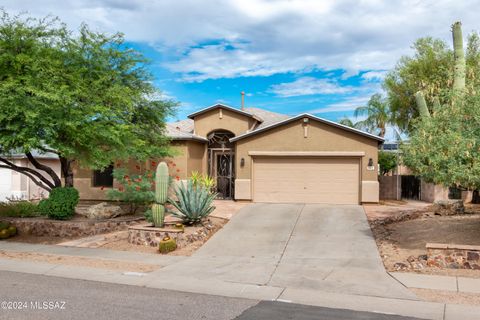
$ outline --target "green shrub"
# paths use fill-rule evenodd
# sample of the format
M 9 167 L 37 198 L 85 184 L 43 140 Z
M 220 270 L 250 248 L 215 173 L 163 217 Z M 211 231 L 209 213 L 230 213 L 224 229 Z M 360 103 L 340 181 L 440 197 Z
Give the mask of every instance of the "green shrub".
M 40 215 L 38 208 L 38 206 L 34 203 L 26 201 L 21 201 L 17 202 L 0 203 L 0 216 L 7 217 L 35 217 Z
M 117 168 L 113 170 L 113 176 L 120 186 L 116 189 L 107 190 L 107 195 L 110 200 L 118 200 L 130 204 L 130 213 L 134 214 L 141 208 L 154 202 L 155 199 L 152 185 L 153 184 L 154 174 L 150 171 L 143 174 L 127 174 L 127 170 L 123 168 Z
M 79 193 L 75 188 L 71 187 L 58 187 L 60 188 L 55 188 L 51 191 L 48 199 L 41 200 L 38 206 L 39 211 L 43 214 L 48 216 L 49 218 L 57 220 L 67 220 L 73 217 L 75 212 L 75 208 L 78 203 L 79 199 Z
M 150 208 L 148 209 L 144 212 L 144 216 L 147 222 L 152 223 L 153 223 L 153 214 L 151 209 Z
M 173 215 L 182 219 L 183 223 L 190 225 L 200 222 L 204 218 L 208 216 L 216 208 L 211 204 L 216 197 L 216 193 L 213 193 L 206 187 L 200 184 L 195 186 L 193 182 L 190 179 L 186 184 L 182 183 L 175 190 L 177 201 L 169 199 L 169 201 L 179 212 L 172 212 Z

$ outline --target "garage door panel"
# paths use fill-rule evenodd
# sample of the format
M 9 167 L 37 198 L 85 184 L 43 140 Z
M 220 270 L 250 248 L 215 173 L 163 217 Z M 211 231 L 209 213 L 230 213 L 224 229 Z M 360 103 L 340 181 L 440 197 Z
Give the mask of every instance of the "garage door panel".
M 359 160 L 355 158 L 306 158 L 284 157 L 254 158 L 253 190 L 254 194 L 254 201 L 261 202 L 322 203 L 351 204 L 359 204 Z

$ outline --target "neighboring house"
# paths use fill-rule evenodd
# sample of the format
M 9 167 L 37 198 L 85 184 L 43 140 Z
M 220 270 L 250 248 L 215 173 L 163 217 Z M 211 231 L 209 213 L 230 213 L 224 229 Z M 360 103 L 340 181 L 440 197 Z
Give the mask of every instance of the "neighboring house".
M 379 198 L 378 165 L 377 167 L 378 147 L 384 140 L 380 137 L 308 114 L 301 114 L 293 117 L 256 108 L 238 109 L 222 104 L 217 104 L 188 115 L 188 119 L 167 124 L 167 135 L 172 139 L 171 146 L 178 153 L 172 160 L 175 164 L 174 173 L 181 180 L 186 180 L 194 170 L 209 175 L 215 179 L 219 198 L 262 202 L 351 204 L 378 202 Z M 74 168 L 74 186 L 79 190 L 81 199 L 99 200 L 105 199 L 108 188 L 117 186 L 112 177 L 112 166 L 102 172 L 95 170 Z M 151 161 L 140 164 L 130 163 L 129 167 L 135 169 L 139 164 L 142 169 L 152 169 Z
M 384 140 L 380 137 L 307 114 L 302 114 L 292 117 L 256 108 L 238 109 L 222 104 L 217 104 L 188 115 L 189 119 L 167 124 L 167 134 L 172 138 L 172 146 L 179 154 L 173 158 L 179 179 L 186 180 L 193 170 L 215 177 L 219 197 L 226 199 L 245 200 L 259 202 L 291 202 L 349 204 L 356 204 L 366 202 L 379 202 L 378 169 L 377 165 L 378 147 Z M 106 197 L 104 187 L 116 186 L 109 172 L 102 172 L 80 169 L 74 171 L 74 184 L 83 199 L 97 199 Z
M 12 170 L 0 168 L 0 201 L 5 201 L 9 199 L 40 199 L 48 196 L 48 192 L 38 186 L 27 177 L 27 176 Z M 53 168 L 59 177 L 60 175 L 60 162 L 57 155 L 52 153 L 40 153 L 34 150 L 32 154 L 39 162 Z M 27 167 L 34 169 L 34 167 L 28 160 L 24 154 L 12 154 L 7 157 L 9 161 L 12 161 L 15 165 Z M 49 177 L 46 173 L 44 176 Z

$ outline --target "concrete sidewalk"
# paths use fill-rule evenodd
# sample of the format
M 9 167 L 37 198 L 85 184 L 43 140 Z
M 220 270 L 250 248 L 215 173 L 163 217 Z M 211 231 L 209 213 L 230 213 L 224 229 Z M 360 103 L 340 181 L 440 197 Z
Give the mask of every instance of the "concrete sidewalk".
M 186 280 L 180 277 L 159 278 L 152 273 L 134 273 L 65 265 L 42 263 L 22 260 L 0 259 L 0 280 L 4 271 L 10 271 L 66 278 L 139 286 L 158 289 L 167 289 L 180 291 L 249 299 L 288 302 L 316 306 L 401 315 L 423 319 L 442 320 L 453 320 L 457 319 L 468 320 L 477 320 L 480 313 L 480 307 L 461 305 L 455 305 L 409 300 L 324 292 L 320 290 L 313 290 L 254 285 L 214 280 Z M 199 272 L 197 269 L 190 272 Z
M 452 276 L 425 275 L 421 274 L 397 272 L 391 272 L 391 276 L 398 280 L 402 284 L 409 288 L 414 288 L 438 290 L 451 291 L 469 293 L 480 293 L 480 279 Z

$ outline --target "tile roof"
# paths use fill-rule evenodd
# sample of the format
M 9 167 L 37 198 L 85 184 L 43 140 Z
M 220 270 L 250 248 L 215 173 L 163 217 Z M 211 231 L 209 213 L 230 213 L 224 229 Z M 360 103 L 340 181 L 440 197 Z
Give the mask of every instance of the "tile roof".
M 207 139 L 193 134 L 193 120 L 189 119 L 179 121 L 166 124 L 166 132 L 167 136 L 174 140 L 194 140 L 207 141 Z
M 217 107 L 232 109 L 240 113 L 250 115 L 259 121 L 259 123 L 253 130 L 240 135 L 231 139 L 231 141 L 235 141 L 245 137 L 250 136 L 288 122 L 293 121 L 302 117 L 306 117 L 349 131 L 383 142 L 383 138 L 374 135 L 366 132 L 348 127 L 335 122 L 331 121 L 308 114 L 303 114 L 291 116 L 258 108 L 250 107 L 243 110 L 235 109 L 231 107 L 219 104 L 205 108 L 188 116 L 192 118 L 196 115 L 210 110 Z M 207 139 L 193 135 L 194 127 L 194 122 L 191 118 L 179 121 L 170 123 L 167 124 L 167 134 L 174 139 L 199 139 L 203 141 Z
M 45 152 L 34 149 L 31 152 L 34 158 L 39 159 L 59 159 L 58 155 L 54 153 L 49 152 Z M 10 153 L 5 153 L 0 155 L 4 157 L 11 159 L 20 159 L 27 158 L 25 154 L 26 153 L 22 153 L 17 150 Z
M 263 120 L 263 122 L 258 125 L 254 130 L 256 130 L 290 118 L 290 116 L 266 110 L 252 107 L 248 108 L 246 108 L 245 111 L 250 113 L 254 115 Z
M 173 139 L 198 139 L 203 140 L 203 137 L 200 137 L 193 134 L 194 130 L 194 120 L 190 119 L 186 119 L 168 123 L 167 123 L 166 127 L 166 131 L 167 135 Z M 243 114 L 247 114 L 259 120 L 259 124 L 255 128 L 254 130 L 260 129 L 262 128 L 290 118 L 290 116 L 262 109 L 250 107 L 243 110 L 236 109 L 234 110 L 238 111 Z M 218 106 L 230 109 L 235 109 L 228 106 L 218 104 L 201 110 L 189 116 L 195 115 L 199 113 L 204 112 Z

